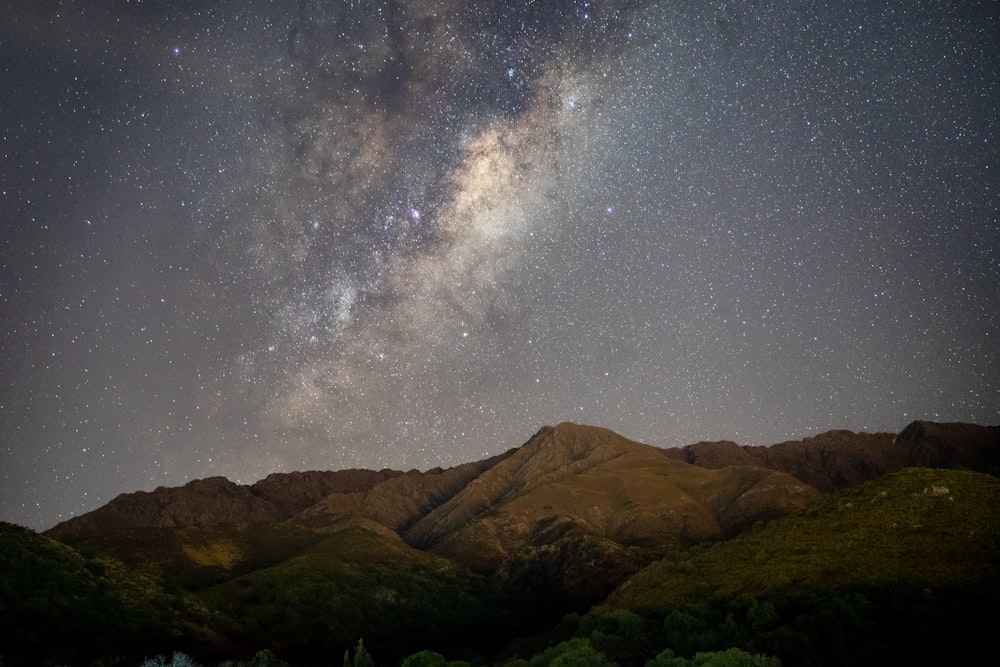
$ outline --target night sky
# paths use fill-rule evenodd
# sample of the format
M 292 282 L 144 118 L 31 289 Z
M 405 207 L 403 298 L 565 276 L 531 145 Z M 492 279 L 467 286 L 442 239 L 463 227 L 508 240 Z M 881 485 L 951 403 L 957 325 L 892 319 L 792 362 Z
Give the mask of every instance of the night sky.
M 836 429 L 897 432 L 914 419 L 1000 423 L 1000 12 L 994 2 L 483 2 L 417 0 L 401 2 L 5 2 L 0 18 L 0 519 L 41 528 L 104 504 L 116 495 L 218 474 L 246 484 L 277 471 L 354 468 L 424 469 L 481 459 L 521 444 L 541 426 L 566 420 L 601 425 L 651 445 L 677 446 L 714 438 L 764 445 Z

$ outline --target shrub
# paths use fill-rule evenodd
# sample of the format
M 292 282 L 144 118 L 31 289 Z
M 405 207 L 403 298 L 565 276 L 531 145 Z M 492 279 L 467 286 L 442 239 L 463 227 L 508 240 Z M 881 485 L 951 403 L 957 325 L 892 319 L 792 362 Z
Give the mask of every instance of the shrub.
M 184 653 L 179 651 L 173 653 L 172 657 L 168 662 L 164 655 L 158 655 L 153 658 L 147 658 L 142 662 L 140 667 L 200 667 L 191 657 Z

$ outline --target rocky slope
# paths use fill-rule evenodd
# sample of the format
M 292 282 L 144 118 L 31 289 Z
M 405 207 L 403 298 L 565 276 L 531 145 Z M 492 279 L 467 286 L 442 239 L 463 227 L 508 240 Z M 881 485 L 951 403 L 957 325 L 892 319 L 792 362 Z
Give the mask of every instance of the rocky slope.
M 171 528 L 229 523 L 262 523 L 286 521 L 298 516 L 336 518 L 346 514 L 371 518 L 395 530 L 410 523 L 492 463 L 495 458 L 446 470 L 400 472 L 391 470 L 374 471 L 368 470 L 318 471 L 275 473 L 251 485 L 239 485 L 221 477 L 194 480 L 181 487 L 160 487 L 153 491 L 122 494 L 101 508 L 59 524 L 46 533 L 53 538 L 85 539 L 136 528 Z
M 773 518 L 802 507 L 819 493 L 787 474 L 758 467 L 736 467 L 713 471 L 672 459 L 665 450 L 634 442 L 605 429 L 567 423 L 541 429 L 529 442 L 493 466 L 402 534 L 406 542 L 444 556 L 479 572 L 496 572 L 532 590 L 548 590 L 555 596 L 587 602 L 599 599 L 631 574 L 672 548 L 732 535 L 756 521 Z

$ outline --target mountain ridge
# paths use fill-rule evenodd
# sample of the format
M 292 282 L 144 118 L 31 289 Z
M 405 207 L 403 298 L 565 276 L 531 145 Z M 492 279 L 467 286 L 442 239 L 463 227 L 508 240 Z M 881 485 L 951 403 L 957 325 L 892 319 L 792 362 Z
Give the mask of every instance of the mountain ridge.
M 537 450 L 544 443 L 553 444 L 551 434 L 573 428 L 587 429 L 592 435 L 590 446 L 579 440 L 562 442 L 560 453 L 551 452 L 518 470 L 519 484 L 505 486 L 505 493 L 517 494 L 528 484 L 542 484 L 561 475 L 576 473 L 603 460 L 624 443 L 639 444 L 607 429 L 568 423 L 542 427 L 521 446 L 489 458 L 444 469 L 402 471 L 357 469 L 274 473 L 249 485 L 239 485 L 223 477 L 196 478 L 181 486 L 120 494 L 102 507 L 59 523 L 43 532 L 51 537 L 77 539 L 133 527 L 177 527 L 210 523 L 286 521 L 300 515 L 305 519 L 358 513 L 420 543 L 429 539 L 430 529 L 416 527 L 422 521 L 480 477 L 508 458 Z M 749 466 L 784 472 L 825 494 L 912 465 L 962 465 L 979 471 L 1000 467 L 1000 426 L 914 421 L 898 434 L 878 433 L 874 434 L 832 430 L 802 439 L 765 446 L 740 445 L 731 441 L 701 442 L 673 449 L 641 445 L 661 452 L 665 458 L 712 470 L 736 466 Z M 488 494 L 479 500 L 485 509 L 504 502 L 505 498 Z
M 78 601 L 84 621 L 105 582 L 85 573 L 126 572 L 104 563 L 115 560 L 160 588 L 165 612 L 190 621 L 184 643 L 220 658 L 263 646 L 310 664 L 323 664 L 361 635 L 390 660 L 422 647 L 498 647 L 494 634 L 522 637 L 590 608 L 602 632 L 589 635 L 594 647 L 625 665 L 642 665 L 652 655 L 642 643 L 612 636 L 634 625 L 635 610 L 652 618 L 649 646 L 658 645 L 664 614 L 683 625 L 696 621 L 731 633 L 730 612 L 750 638 L 760 636 L 745 606 L 772 619 L 774 608 L 786 616 L 782 632 L 799 633 L 800 604 L 808 604 L 819 628 L 829 627 L 823 609 L 868 594 L 868 587 L 842 595 L 837 585 L 869 585 L 846 574 L 863 574 L 890 597 L 875 599 L 888 620 L 922 604 L 927 589 L 955 600 L 940 607 L 948 612 L 963 608 L 964 582 L 988 593 L 997 569 L 984 566 L 973 578 L 935 578 L 938 565 L 960 574 L 965 552 L 989 565 L 995 552 L 996 514 L 980 494 L 997 487 L 995 478 L 975 472 L 906 468 L 911 462 L 997 471 L 1000 428 L 916 421 L 896 435 L 833 431 L 768 447 L 741 446 L 727 441 L 667 449 L 640 443 L 603 428 L 566 422 L 540 428 L 524 445 L 480 461 L 430 471 L 357 470 L 280 473 L 246 486 L 215 476 L 176 487 L 121 495 L 104 507 L 57 526 L 39 537 L 60 538 L 63 550 L 9 531 L 0 535 L 0 557 L 14 557 L 14 590 L 51 577 L 55 603 L 76 610 L 75 590 L 98 591 Z M 726 566 L 707 579 L 685 583 L 694 596 L 672 610 L 623 595 L 669 587 L 670 563 L 677 562 L 681 579 L 699 576 L 700 558 L 734 552 L 765 580 L 728 577 Z M 33 630 L 38 648 L 53 614 L 51 602 L 9 598 L 9 624 Z M 892 599 L 892 558 L 912 565 L 910 598 Z M 688 628 L 689 647 L 728 648 Z M 66 552 L 80 564 L 67 580 L 55 554 Z M 837 548 L 866 556 L 845 573 Z M 759 648 L 778 655 L 793 649 L 778 639 Z M 134 595 L 126 584 L 109 603 L 118 608 Z M 112 643 L 119 619 L 100 621 Z M 169 619 L 155 632 L 168 642 L 173 635 Z M 967 599 L 987 609 L 990 596 L 985 594 Z M 704 591 L 722 591 L 704 608 Z M 852 530 L 858 549 L 840 542 Z M 809 587 L 805 598 L 796 597 L 800 580 Z M 795 569 L 809 562 L 824 564 L 825 569 Z M 757 603 L 743 595 L 757 593 L 770 595 Z M 770 576 L 778 588 L 760 588 Z M 909 510 L 931 511 L 926 520 Z
M 189 586 L 204 585 L 275 563 L 318 539 L 356 526 L 449 560 L 480 574 L 501 576 L 513 585 L 532 588 L 585 607 L 670 550 L 730 538 L 753 525 L 800 510 L 818 496 L 901 469 L 908 460 L 990 462 L 995 455 L 998 427 L 918 423 L 895 435 L 832 431 L 767 447 L 742 446 L 726 441 L 669 449 L 639 443 L 605 428 L 565 422 L 541 428 L 521 446 L 476 462 L 425 471 L 358 470 L 276 473 L 248 486 L 217 477 L 191 481 L 183 486 L 121 495 L 103 507 L 53 527 L 46 535 L 108 554 L 157 574 L 178 573 Z

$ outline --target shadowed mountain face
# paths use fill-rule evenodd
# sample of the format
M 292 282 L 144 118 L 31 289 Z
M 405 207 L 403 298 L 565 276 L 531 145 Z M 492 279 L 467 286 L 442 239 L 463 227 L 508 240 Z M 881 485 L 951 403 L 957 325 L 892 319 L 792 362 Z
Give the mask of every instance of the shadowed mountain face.
M 937 467 L 962 467 L 985 472 L 995 472 L 1000 465 L 1000 426 L 982 426 L 958 423 L 937 423 L 925 421 L 915 421 L 905 428 L 894 440 L 890 455 L 905 466 Z
M 885 433 L 873 434 L 834 430 L 801 440 L 785 442 L 766 447 L 758 446 L 741 446 L 731 441 L 703 442 L 668 451 L 671 456 L 699 466 L 713 469 L 731 466 L 759 466 L 788 473 L 824 493 L 851 486 L 900 469 L 905 465 L 901 458 L 893 456 L 894 435 Z
M 983 470 L 997 467 L 999 428 L 915 422 L 897 436 L 834 431 L 769 447 L 743 447 L 731 442 L 704 442 L 677 449 L 662 449 L 634 442 L 605 429 L 568 423 L 543 428 L 521 447 L 492 458 L 443 470 L 401 472 L 357 470 L 276 474 L 247 487 L 219 478 L 198 479 L 182 487 L 120 495 L 102 508 L 60 524 L 48 532 L 51 537 L 81 543 L 159 572 L 185 573 L 189 583 L 207 583 L 283 560 L 324 536 L 354 525 L 452 560 L 477 572 L 493 573 L 534 590 L 544 590 L 583 601 L 597 599 L 640 568 L 671 549 L 732 536 L 756 522 L 771 519 L 800 508 L 819 495 L 868 480 L 910 465 L 961 465 Z

